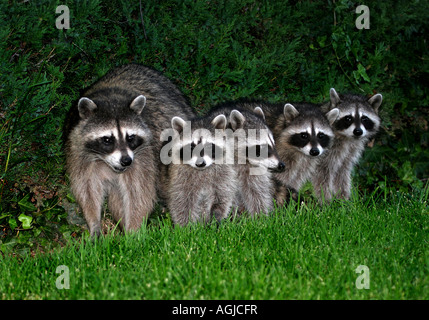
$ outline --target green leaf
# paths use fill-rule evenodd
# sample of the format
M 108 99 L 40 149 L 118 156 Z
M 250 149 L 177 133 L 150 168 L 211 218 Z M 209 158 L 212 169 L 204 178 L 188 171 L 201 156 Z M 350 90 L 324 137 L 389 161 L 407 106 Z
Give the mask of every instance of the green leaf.
M 68 193 L 66 196 L 67 200 L 72 203 L 76 203 L 76 201 L 74 197 L 71 193 Z
M 370 79 L 367 74 L 366 71 L 365 67 L 361 64 L 358 64 L 358 72 L 363 79 L 368 82 L 370 82 Z
M 326 34 L 325 36 L 319 37 L 317 39 L 318 43 L 321 48 L 325 47 L 327 38 Z
M 11 214 L 3 214 L 1 215 L 0 216 L 0 220 L 5 218 L 9 216 L 11 216 Z
M 353 71 L 352 73 L 357 84 L 359 84 L 359 78 L 360 80 L 359 73 L 357 71 Z
M 18 220 L 22 222 L 22 227 L 25 229 L 29 229 L 31 227 L 31 223 L 33 218 L 24 214 L 20 214 L 18 218 Z
M 17 227 L 18 226 L 16 221 L 15 218 L 11 217 L 8 222 L 11 229 L 12 230 L 16 229 Z
M 28 194 L 18 202 L 18 204 L 20 207 L 22 211 L 36 211 L 36 207 L 29 201 L 30 195 L 31 194 Z

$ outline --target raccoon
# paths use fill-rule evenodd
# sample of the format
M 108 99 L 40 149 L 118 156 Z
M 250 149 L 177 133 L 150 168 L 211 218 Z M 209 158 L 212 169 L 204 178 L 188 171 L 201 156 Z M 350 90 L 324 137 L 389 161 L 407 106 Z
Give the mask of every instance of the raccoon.
M 252 111 L 248 110 L 245 102 L 236 101 L 220 104 L 211 111 L 212 114 L 223 114 L 228 117 L 228 129 L 231 129 L 230 134 L 227 139 L 231 144 L 233 151 L 233 162 L 237 175 L 238 187 L 234 204 L 238 212 L 246 211 L 253 216 L 260 213 L 267 214 L 273 209 L 273 205 L 274 185 L 271 177 L 274 172 L 282 172 L 285 168 L 285 164 L 280 160 L 275 147 L 275 142 L 271 131 L 265 123 L 263 110 L 258 106 L 253 106 Z
M 108 206 L 114 219 L 120 222 L 121 229 L 127 230 L 139 229 L 144 218 L 150 214 L 157 199 L 156 182 L 160 174 L 161 163 L 158 156 L 161 146 L 159 136 L 162 130 L 169 126 L 172 115 L 180 115 L 184 118 L 193 117 L 193 112 L 186 99 L 172 83 L 160 73 L 145 66 L 130 64 L 112 70 L 86 90 L 78 101 L 69 111 L 64 127 L 66 166 L 70 179 L 71 189 L 86 219 L 91 235 L 99 235 L 101 231 L 101 211 L 105 196 L 108 196 Z
M 226 143 L 223 135 L 228 121 L 224 115 L 218 115 L 195 118 L 188 122 L 179 117 L 174 117 L 171 122 L 172 128 L 177 132 L 171 142 L 171 152 L 173 160 L 168 169 L 168 205 L 173 223 L 184 226 L 191 222 L 209 222 L 214 216 L 218 222 L 227 217 L 230 212 L 237 186 L 235 169 L 224 162 Z
M 378 115 L 378 110 L 382 102 L 382 94 L 377 94 L 368 99 L 362 96 L 349 94 L 342 95 L 338 95 L 334 88 L 330 89 L 330 102 L 322 106 L 323 112 L 329 112 L 334 108 L 339 109 L 339 115 L 333 124 L 333 128 L 335 136 L 333 147 L 327 154 L 320 163 L 312 180 L 315 192 L 319 199 L 329 201 L 334 197 L 349 199 L 351 190 L 351 175 L 353 168 L 358 162 L 367 143 L 378 131 L 380 124 L 380 119 Z
M 286 165 L 286 171 L 279 173 L 274 173 L 275 193 L 275 197 L 277 205 L 282 205 L 285 201 L 289 200 L 290 196 L 296 197 L 297 193 L 305 182 L 309 181 L 311 177 L 314 173 L 321 156 L 331 147 L 334 135 L 330 125 L 335 120 L 338 115 L 339 111 L 335 108 L 325 115 L 320 110 L 319 106 L 310 103 L 278 104 L 274 104 L 263 102 L 254 102 L 248 105 L 251 106 L 260 105 L 265 115 L 265 121 L 273 133 L 278 153 L 281 160 Z

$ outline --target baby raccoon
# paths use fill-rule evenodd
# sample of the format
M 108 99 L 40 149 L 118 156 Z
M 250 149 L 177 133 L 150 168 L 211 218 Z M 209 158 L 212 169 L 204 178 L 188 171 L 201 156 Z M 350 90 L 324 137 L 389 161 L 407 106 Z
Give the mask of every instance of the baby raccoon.
M 325 116 L 317 105 L 308 103 L 280 104 L 274 104 L 263 102 L 252 102 L 251 106 L 260 105 L 265 115 L 265 121 L 272 131 L 275 139 L 277 151 L 281 160 L 286 165 L 286 171 L 279 173 L 274 173 L 274 177 L 276 188 L 275 197 L 278 205 L 282 205 L 289 198 L 291 192 L 294 197 L 305 182 L 310 180 L 315 171 L 320 158 L 331 146 L 334 135 L 330 126 L 338 115 L 338 109 L 333 109 Z
M 191 222 L 209 222 L 213 215 L 218 222 L 227 217 L 230 211 L 236 190 L 236 174 L 232 166 L 224 163 L 225 150 L 226 146 L 224 134 L 228 121 L 224 115 L 218 115 L 214 117 L 209 116 L 193 119 L 187 122 L 179 117 L 173 117 L 171 124 L 176 133 L 171 142 L 172 150 L 172 161 L 168 170 L 168 197 L 167 201 L 173 222 L 183 226 Z
M 272 179 L 273 172 L 282 172 L 285 168 L 285 164 L 280 160 L 275 147 L 275 142 L 271 131 L 265 123 L 263 110 L 258 106 L 254 106 L 253 110 L 247 110 L 252 106 L 246 106 L 244 102 L 237 101 L 225 103 L 218 106 L 213 109 L 211 113 L 227 115 L 228 121 L 229 134 L 227 141 L 231 143 L 229 149 L 234 151 L 234 167 L 237 173 L 238 187 L 235 202 L 235 207 L 237 207 L 239 212 L 246 211 L 252 215 L 261 213 L 268 214 L 273 208 L 274 185 Z
M 377 94 L 368 99 L 364 96 L 348 94 L 342 95 L 338 95 L 333 87 L 330 91 L 330 102 L 322 106 L 322 110 L 329 113 L 334 108 L 339 110 L 339 115 L 332 125 L 335 136 L 334 144 L 331 149 L 319 164 L 315 174 L 313 176 L 312 180 L 315 192 L 319 199 L 328 201 L 335 197 L 349 199 L 351 190 L 351 175 L 353 168 L 358 162 L 367 143 L 378 131 L 380 124 L 380 119 L 378 115 L 378 110 L 382 102 L 382 94 Z

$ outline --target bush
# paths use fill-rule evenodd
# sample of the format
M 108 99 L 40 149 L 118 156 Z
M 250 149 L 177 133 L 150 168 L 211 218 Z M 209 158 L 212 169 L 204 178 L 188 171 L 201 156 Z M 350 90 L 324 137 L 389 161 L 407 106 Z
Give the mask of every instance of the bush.
M 373 1 L 366 3 L 370 9 L 370 29 L 358 30 L 355 25 L 357 3 L 350 1 L 313 2 L 309 1 L 197 1 L 143 1 L 141 11 L 139 2 L 89 0 L 83 5 L 78 1 L 68 1 L 71 29 L 58 31 L 55 26 L 57 1 L 0 3 L 0 106 L 0 238 L 4 245 L 12 239 L 30 243 L 53 238 L 51 225 L 57 225 L 55 237 L 76 232 L 67 224 L 64 206 L 68 193 L 64 176 L 64 158 L 61 139 L 62 126 L 66 112 L 82 90 L 114 66 L 132 62 L 143 63 L 162 71 L 188 95 L 194 108 L 202 113 L 218 102 L 243 97 L 261 98 L 271 101 L 298 101 L 321 102 L 327 100 L 329 88 L 369 95 L 379 91 L 384 97 L 381 114 L 383 122 L 381 131 L 372 148 L 368 148 L 356 172 L 355 182 L 361 189 L 393 187 L 405 191 L 423 186 L 429 175 L 428 126 L 428 57 L 426 40 L 428 8 L 418 1 L 398 1 L 393 4 Z

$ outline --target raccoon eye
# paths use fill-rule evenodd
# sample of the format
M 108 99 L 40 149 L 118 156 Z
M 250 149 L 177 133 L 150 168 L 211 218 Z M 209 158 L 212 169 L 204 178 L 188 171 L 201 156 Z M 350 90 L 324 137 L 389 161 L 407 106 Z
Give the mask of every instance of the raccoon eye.
M 369 118 L 366 116 L 362 116 L 361 120 L 363 123 L 368 122 Z
M 319 139 L 323 139 L 326 135 L 325 134 L 320 132 L 320 133 L 317 134 L 317 136 Z
M 345 119 L 345 121 L 349 123 L 353 121 L 353 120 L 352 116 L 347 116 L 343 119 Z
M 256 145 L 255 147 L 256 153 L 256 157 L 260 157 L 261 151 L 261 146 L 260 145 Z
M 301 138 L 304 139 L 308 139 L 308 133 L 306 132 L 304 132 L 300 134 Z
M 261 156 L 261 155 L 265 157 L 270 154 L 269 146 L 265 144 L 263 145 L 256 145 L 249 147 L 246 148 L 246 156 L 249 158 L 260 158 Z
M 109 137 L 105 136 L 106 137 L 102 137 L 102 142 L 106 145 L 110 145 L 112 144 L 114 140 L 113 141 L 113 137 Z
M 216 154 L 216 146 L 217 145 L 213 144 L 211 146 L 211 153 L 212 153 L 211 157 L 214 158 L 215 158 Z
M 135 134 L 131 134 L 133 135 L 127 135 L 126 139 L 127 139 L 128 142 L 132 142 L 135 138 Z

